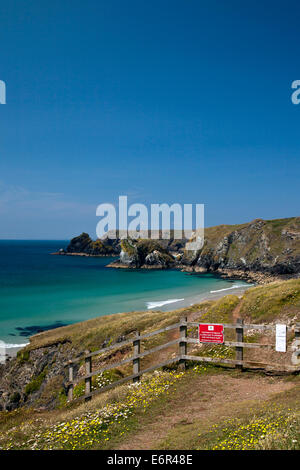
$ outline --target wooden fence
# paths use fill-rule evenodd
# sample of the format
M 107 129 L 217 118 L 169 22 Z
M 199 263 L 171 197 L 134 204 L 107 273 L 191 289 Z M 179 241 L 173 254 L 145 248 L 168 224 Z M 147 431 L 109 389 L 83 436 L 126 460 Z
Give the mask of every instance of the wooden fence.
M 188 344 L 201 344 L 198 338 L 188 338 L 188 327 L 199 327 L 199 325 L 207 325 L 207 323 L 189 322 L 185 316 L 180 322 L 168 326 L 142 335 L 138 331 L 133 338 L 120 342 L 93 352 L 85 351 L 84 357 L 74 359 L 65 364 L 68 368 L 68 401 L 74 401 L 74 386 L 80 382 L 85 381 L 85 394 L 75 400 L 90 400 L 92 396 L 98 393 L 103 392 L 128 381 L 136 382 L 140 380 L 141 376 L 146 373 L 174 363 L 178 362 L 180 369 L 184 370 L 186 366 L 186 361 L 194 361 L 206 363 L 212 363 L 230 365 L 238 369 L 243 370 L 243 368 L 258 368 L 263 369 L 272 368 L 273 370 L 291 372 L 300 371 L 300 366 L 274 364 L 244 360 L 244 348 L 265 348 L 274 349 L 275 344 L 268 344 L 244 342 L 244 334 L 245 330 L 257 330 L 263 332 L 267 332 L 271 330 L 275 330 L 275 325 L 245 324 L 242 319 L 237 319 L 236 324 L 222 324 L 225 329 L 231 329 L 235 330 L 235 337 L 236 341 L 224 341 L 222 345 L 235 348 L 235 359 L 228 359 L 221 357 L 209 357 L 189 355 L 187 349 Z M 131 362 L 133 366 L 132 374 L 100 388 L 96 390 L 92 391 L 92 377 L 100 374 L 106 371 L 120 367 Z M 134 348 L 132 356 L 115 363 L 110 364 L 94 371 L 92 365 L 92 357 L 130 345 Z M 178 355 L 170 358 L 145 369 L 141 370 L 141 359 L 151 354 L 176 344 L 178 344 Z M 173 340 L 150 349 L 141 352 L 141 341 L 146 340 L 156 335 L 172 330 L 179 330 L 179 337 Z M 74 375 L 74 367 L 76 363 L 80 363 L 84 359 L 85 363 L 85 375 L 75 378 Z M 294 331 L 295 338 L 300 340 L 300 322 L 295 327 L 286 329 L 289 331 Z M 215 343 L 205 343 L 207 344 L 216 345 Z

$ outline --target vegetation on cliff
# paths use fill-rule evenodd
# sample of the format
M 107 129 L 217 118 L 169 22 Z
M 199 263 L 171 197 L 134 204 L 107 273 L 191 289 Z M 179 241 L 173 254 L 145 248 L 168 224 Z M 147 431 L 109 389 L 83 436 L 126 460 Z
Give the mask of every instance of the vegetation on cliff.
M 205 240 L 203 248 L 197 252 L 185 252 L 182 264 L 213 271 L 222 270 L 260 271 L 275 274 L 295 274 L 300 272 L 300 217 L 265 221 L 261 219 L 257 219 L 249 223 L 238 225 L 222 225 L 205 229 Z
M 146 239 L 131 240 L 125 239 L 121 241 L 121 248 L 120 261 L 124 264 L 133 267 L 140 268 L 152 266 L 156 267 L 167 268 L 172 266 L 176 263 L 174 257 L 170 255 L 169 248 L 164 246 L 165 245 L 158 240 Z
M 133 338 L 136 331 L 149 332 L 176 322 L 183 314 L 194 321 L 233 322 L 237 315 L 253 322 L 283 322 L 291 325 L 300 321 L 300 280 L 296 279 L 248 289 L 241 298 L 231 295 L 171 312 L 139 312 L 110 315 L 41 333 L 32 337 L 30 343 L 14 360 L 2 367 L 0 385 L 2 404 L 8 410 L 0 412 L 0 448 L 82 449 L 91 448 L 126 448 L 137 444 L 138 434 L 151 433 L 157 419 L 164 409 L 160 430 L 156 430 L 157 439 L 148 435 L 146 446 L 159 444 L 159 448 L 276 448 L 281 445 L 287 448 L 299 448 L 299 383 L 296 379 L 269 379 L 258 376 L 243 374 L 209 365 L 200 366 L 190 363 L 188 370 L 184 373 L 177 371 L 177 365 L 153 374 L 146 374 L 140 384 L 122 386 L 98 396 L 88 404 L 66 404 L 66 379 L 64 363 L 71 358 L 80 357 L 85 349 L 95 350 L 128 338 Z M 130 366 L 124 365 L 107 375 L 103 374 L 94 380 L 93 387 L 98 388 L 130 372 Z M 115 351 L 100 360 L 95 366 L 102 365 L 127 357 L 132 351 L 127 347 L 116 347 Z M 228 348 L 211 345 L 195 350 L 192 354 L 229 357 Z M 142 346 L 147 349 L 171 340 L 171 330 L 143 342 Z M 150 366 L 162 359 L 163 350 L 144 358 L 142 367 Z M 246 342 L 259 342 L 265 340 L 256 332 L 249 331 L 245 338 Z M 209 402 L 214 401 L 217 408 L 222 406 L 222 419 L 210 411 Z M 175 409 L 180 417 L 177 427 L 172 426 L 171 409 Z M 277 352 L 260 351 L 258 355 L 267 354 L 272 362 Z M 256 413 L 254 418 L 251 413 L 248 401 L 251 397 Z M 191 406 L 200 408 L 190 422 Z M 76 374 L 83 375 L 83 362 L 79 362 Z M 248 349 L 249 358 L 255 358 L 255 349 Z M 78 397 L 82 392 L 80 382 L 75 391 Z M 236 433 L 239 426 L 243 426 L 243 432 Z M 280 442 L 282 427 L 285 437 Z M 193 399 L 188 398 L 193 389 Z M 172 354 L 172 345 L 167 354 Z M 289 336 L 289 346 L 293 338 Z M 243 394 L 247 389 L 247 399 Z M 277 395 L 272 395 L 273 388 Z
M 121 267 L 146 268 L 152 267 L 163 268 L 170 268 L 174 267 L 199 271 L 206 271 L 219 272 L 224 274 L 237 271 L 237 275 L 244 273 L 261 273 L 278 276 L 283 275 L 294 276 L 300 272 L 300 216 L 291 218 L 271 220 L 267 221 L 258 219 L 248 223 L 236 225 L 222 225 L 205 229 L 205 240 L 202 249 L 197 251 L 184 251 L 186 240 L 173 239 L 171 234 L 171 240 L 157 239 L 120 239 L 112 240 L 108 239 L 94 241 L 85 233 L 72 239 L 66 251 L 67 254 L 82 254 L 94 256 L 120 255 L 119 261 L 114 262 L 110 266 Z
M 115 256 L 120 253 L 120 248 L 118 242 L 114 240 L 107 239 L 103 240 L 99 240 L 93 241 L 88 234 L 83 232 L 81 235 L 76 237 L 71 240 L 65 252 L 65 253 L 70 254 L 83 254 L 93 256 L 105 256 L 110 255 Z
M 44 332 L 31 337 L 29 345 L 19 352 L 17 357 L 2 367 L 0 382 L 1 404 L 2 408 L 11 409 L 21 406 L 44 406 L 48 408 L 59 406 L 66 393 L 66 370 L 64 366 L 65 362 L 74 357 L 80 358 L 86 349 L 94 351 L 102 347 L 108 346 L 133 337 L 136 331 L 147 332 L 162 328 L 178 321 L 181 316 L 185 315 L 196 320 L 220 322 L 232 322 L 236 311 L 242 317 L 253 322 L 271 322 L 279 320 L 288 324 L 300 321 L 300 279 L 296 279 L 248 289 L 241 298 L 234 295 L 228 295 L 216 300 L 210 300 L 181 309 L 168 312 L 153 311 L 126 313 L 105 316 Z M 130 354 L 130 347 L 122 347 L 101 360 L 104 365 L 109 362 Z M 169 338 L 169 333 L 164 333 L 148 340 L 143 343 L 143 347 L 148 348 L 161 344 Z M 151 366 L 157 358 L 154 354 L 142 360 L 145 366 Z M 127 372 L 126 366 L 118 371 L 122 374 Z M 76 372 L 80 372 L 83 363 L 80 363 Z M 18 392 L 18 401 L 14 394 Z

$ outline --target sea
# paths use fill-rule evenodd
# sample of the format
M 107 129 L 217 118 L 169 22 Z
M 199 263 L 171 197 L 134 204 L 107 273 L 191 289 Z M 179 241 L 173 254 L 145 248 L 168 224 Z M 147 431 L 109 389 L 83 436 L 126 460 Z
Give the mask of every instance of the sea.
M 61 248 L 66 248 L 68 241 L 30 241 L 0 240 L 0 339 L 6 348 L 21 347 L 28 343 L 29 336 L 42 331 L 105 315 L 115 314 L 119 312 L 148 311 L 150 316 L 153 310 L 168 311 L 198 302 L 205 298 L 212 298 L 219 293 L 234 293 L 250 285 L 238 280 L 225 280 L 210 274 L 185 273 L 178 270 L 147 270 L 115 269 L 106 267 L 114 258 L 102 257 L 56 256 L 51 254 Z

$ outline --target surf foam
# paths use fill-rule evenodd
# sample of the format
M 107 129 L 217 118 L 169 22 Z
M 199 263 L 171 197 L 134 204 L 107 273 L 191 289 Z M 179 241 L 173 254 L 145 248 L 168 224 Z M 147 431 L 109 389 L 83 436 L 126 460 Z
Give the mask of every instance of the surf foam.
M 237 285 L 227 288 L 220 289 L 218 290 L 213 290 L 209 292 L 211 293 L 215 293 L 229 290 L 234 289 L 240 288 L 244 288 L 248 286 L 252 286 L 255 284 L 248 284 L 247 286 L 243 285 Z
M 8 349 L 13 348 L 22 348 L 28 345 L 30 343 L 17 344 L 13 344 L 9 343 L 1 342 L 2 344 L 2 348 Z
M 182 301 L 185 299 L 183 298 L 179 299 L 171 299 L 163 301 L 149 302 L 146 303 L 147 307 L 147 309 L 151 309 L 164 306 L 164 305 L 177 302 Z

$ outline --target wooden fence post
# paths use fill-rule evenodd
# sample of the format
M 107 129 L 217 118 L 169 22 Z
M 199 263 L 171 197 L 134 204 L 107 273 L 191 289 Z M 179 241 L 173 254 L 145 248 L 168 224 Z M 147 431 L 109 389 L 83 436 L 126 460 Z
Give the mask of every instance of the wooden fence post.
M 138 374 L 140 371 L 140 358 L 135 356 L 138 356 L 140 353 L 140 339 L 135 339 L 133 342 L 133 374 Z M 139 374 L 138 376 L 137 376 L 133 378 L 133 382 L 139 382 L 140 378 Z M 140 332 L 138 330 L 136 333 L 136 337 L 138 338 L 140 336 Z
M 296 350 L 294 352 L 292 356 L 292 360 L 294 366 L 299 366 L 300 355 L 299 350 L 300 352 L 300 323 L 296 323 L 295 328 L 295 346 Z M 293 359 L 295 359 L 295 363 L 293 360 Z
M 74 365 L 71 360 L 70 362 L 69 360 L 68 375 L 69 384 L 68 387 L 68 401 L 72 401 L 73 399 L 73 392 L 74 386 L 73 382 L 74 378 Z
M 244 340 L 244 327 L 243 329 L 244 320 L 239 318 L 239 319 L 236 320 L 237 327 L 236 325 L 236 342 L 243 342 Z M 236 346 L 236 360 L 241 361 L 243 361 L 243 346 Z M 240 370 L 244 369 L 243 368 L 243 365 L 236 364 L 236 368 Z
M 89 377 L 85 378 L 85 395 L 89 395 L 92 391 L 92 377 Z M 85 358 L 85 374 L 87 375 L 91 373 L 92 371 L 92 360 L 91 356 Z M 92 397 L 87 397 L 86 396 L 85 401 L 89 401 L 91 398 Z M 85 354 L 89 354 L 90 352 L 91 351 L 87 350 L 86 349 Z
M 185 341 L 180 341 L 179 344 L 179 357 L 180 355 L 179 364 L 179 368 L 184 371 L 186 367 L 186 363 L 185 359 L 181 359 L 181 357 L 187 354 L 187 342 Z M 186 339 L 187 337 L 187 324 L 186 326 L 187 321 L 187 317 L 182 317 L 180 320 L 180 339 Z

